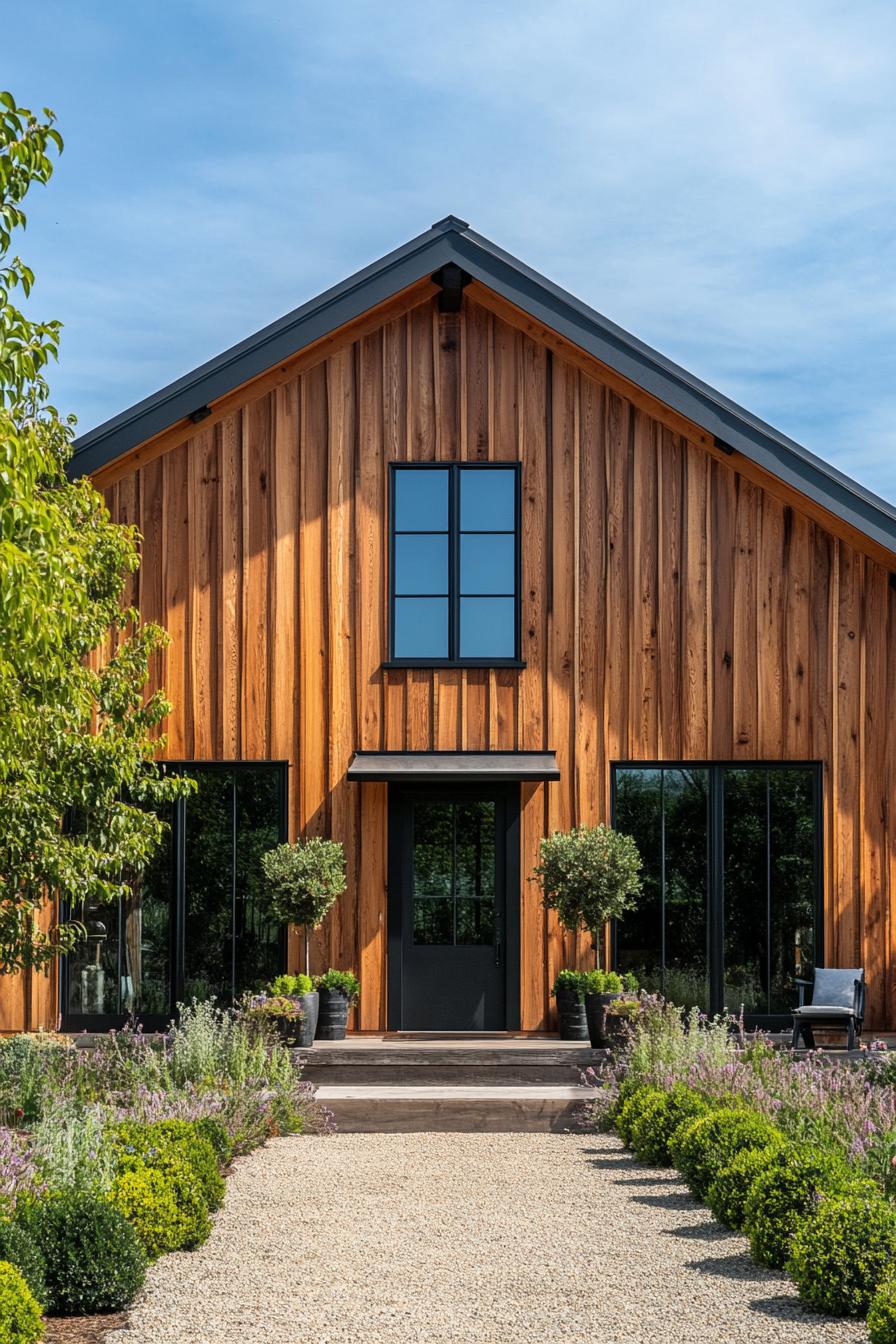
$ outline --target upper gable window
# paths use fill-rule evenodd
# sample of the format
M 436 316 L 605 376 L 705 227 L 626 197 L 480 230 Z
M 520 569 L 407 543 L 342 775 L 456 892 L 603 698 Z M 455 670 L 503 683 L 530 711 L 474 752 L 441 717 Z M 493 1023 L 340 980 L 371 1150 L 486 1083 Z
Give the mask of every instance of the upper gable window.
M 446 663 L 490 665 L 515 664 L 519 658 L 519 473 L 516 464 L 488 464 L 392 464 L 391 472 L 391 657 L 393 662 L 423 665 Z

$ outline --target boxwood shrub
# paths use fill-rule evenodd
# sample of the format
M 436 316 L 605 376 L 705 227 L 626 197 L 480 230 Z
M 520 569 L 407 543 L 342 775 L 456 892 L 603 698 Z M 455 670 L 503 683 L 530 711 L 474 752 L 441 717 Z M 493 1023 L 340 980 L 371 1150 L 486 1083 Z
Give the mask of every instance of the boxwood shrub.
M 640 1083 L 633 1086 L 624 1083 L 620 1090 L 620 1094 L 612 1117 L 615 1129 L 624 1144 L 630 1147 L 632 1139 L 632 1126 L 644 1107 L 652 1097 L 662 1097 L 662 1090 Z
M 37 1302 L 42 1305 L 46 1303 L 46 1283 L 44 1262 L 40 1251 L 33 1239 L 17 1222 L 3 1220 L 0 1224 L 0 1262 L 9 1262 L 17 1268 L 24 1279 Z
M 195 1243 L 195 1230 L 190 1219 L 178 1205 L 169 1176 L 161 1171 L 144 1166 L 136 1166 L 120 1173 L 116 1178 L 109 1194 L 110 1202 L 121 1212 L 135 1230 L 148 1258 L 152 1260 L 165 1253 L 181 1249 Z
M 673 1164 L 680 1172 L 696 1198 L 703 1199 L 717 1174 L 743 1150 L 763 1147 L 774 1141 L 779 1132 L 771 1122 L 757 1113 L 744 1108 L 731 1107 L 714 1110 L 677 1129 L 669 1146 Z
M 896 1279 L 888 1278 L 876 1291 L 870 1305 L 867 1322 L 870 1344 L 896 1344 Z
M 678 1083 L 667 1091 L 649 1094 L 630 1125 L 631 1145 L 639 1160 L 652 1165 L 671 1166 L 669 1146 L 672 1137 L 679 1127 L 712 1110 L 712 1104 L 688 1086 Z
M 111 1134 L 116 1153 L 116 1163 L 119 1173 L 138 1164 L 164 1170 L 174 1157 L 188 1164 L 194 1175 L 207 1208 L 213 1210 L 219 1208 L 224 1196 L 224 1181 L 220 1174 L 216 1153 L 209 1138 L 199 1131 L 194 1122 L 174 1119 L 145 1124 L 134 1122 L 124 1122 L 116 1126 Z
M 41 1308 L 20 1271 L 10 1262 L 0 1260 L 0 1344 L 37 1344 L 44 1336 L 44 1327 L 41 1315 Z
M 728 1226 L 738 1231 L 743 1228 L 745 1216 L 745 1204 L 756 1179 L 767 1170 L 785 1141 L 781 1135 L 763 1147 L 745 1149 L 738 1153 L 731 1162 L 717 1173 L 707 1192 L 707 1204 L 717 1219 Z
M 220 1168 L 226 1168 L 233 1160 L 233 1145 L 225 1126 L 217 1119 L 211 1116 L 207 1116 L 193 1122 L 197 1133 L 208 1140 L 214 1151 Z
M 822 1199 L 815 1213 L 800 1220 L 795 1231 L 787 1267 L 797 1286 L 801 1300 L 812 1309 L 834 1315 L 862 1315 L 867 1312 L 878 1287 L 889 1275 L 896 1252 L 896 1209 L 867 1182 L 860 1182 L 841 1195 Z
M 65 1192 L 42 1199 L 24 1208 L 17 1218 L 39 1248 L 45 1265 L 47 1295 L 46 1308 L 52 1315 L 75 1315 L 116 1311 L 128 1306 L 145 1281 L 146 1256 L 134 1230 L 121 1213 L 106 1200 L 79 1192 Z
M 743 1228 L 750 1240 L 751 1254 L 758 1263 L 781 1269 L 786 1264 L 793 1236 L 800 1221 L 815 1210 L 820 1194 L 841 1191 L 850 1181 L 850 1174 L 843 1160 L 836 1154 L 824 1149 L 787 1143 L 780 1148 L 765 1170 L 757 1176 L 745 1202 Z

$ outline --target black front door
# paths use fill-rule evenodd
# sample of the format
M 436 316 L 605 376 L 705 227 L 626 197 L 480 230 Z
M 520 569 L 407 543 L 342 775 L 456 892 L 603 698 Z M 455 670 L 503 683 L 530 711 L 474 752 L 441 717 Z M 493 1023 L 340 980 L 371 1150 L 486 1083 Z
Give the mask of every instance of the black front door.
M 390 788 L 389 1029 L 456 1032 L 497 1031 L 518 1027 L 518 827 L 519 817 L 518 786 L 434 788 Z

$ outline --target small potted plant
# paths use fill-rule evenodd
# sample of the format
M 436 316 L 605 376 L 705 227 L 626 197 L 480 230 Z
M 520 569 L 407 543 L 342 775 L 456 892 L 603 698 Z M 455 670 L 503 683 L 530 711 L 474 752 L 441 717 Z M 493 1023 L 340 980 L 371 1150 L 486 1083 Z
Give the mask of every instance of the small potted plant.
M 340 1040 L 345 1039 L 349 1007 L 358 999 L 360 986 L 357 978 L 352 971 L 342 971 L 331 968 L 323 975 L 317 977 L 315 981 L 320 1000 L 317 1034 L 317 1040 Z
M 276 977 L 267 987 L 268 993 L 275 996 L 285 996 L 297 1001 L 301 1009 L 301 1018 L 295 1044 L 301 1048 L 310 1048 L 313 1044 L 317 1025 L 319 1009 L 319 996 L 309 975 L 301 973 L 296 975 L 287 974 Z
M 557 1005 L 560 1040 L 588 1041 L 588 1031 L 585 1010 L 585 994 L 584 983 L 585 973 L 576 970 L 564 969 L 558 973 L 552 989 L 552 996 L 556 998 Z
M 263 854 L 261 862 L 266 881 L 263 896 L 269 914 L 277 923 L 303 925 L 305 950 L 305 974 L 310 977 L 310 932 L 319 926 L 339 895 L 346 889 L 346 878 L 344 849 L 340 842 L 317 837 L 313 837 L 291 844 L 282 844 Z
M 263 993 L 249 997 L 247 1008 L 248 1016 L 254 1020 L 270 1026 L 275 1029 L 284 1044 L 293 1044 L 301 1030 L 302 1010 L 298 1000 L 283 994 L 273 995 Z

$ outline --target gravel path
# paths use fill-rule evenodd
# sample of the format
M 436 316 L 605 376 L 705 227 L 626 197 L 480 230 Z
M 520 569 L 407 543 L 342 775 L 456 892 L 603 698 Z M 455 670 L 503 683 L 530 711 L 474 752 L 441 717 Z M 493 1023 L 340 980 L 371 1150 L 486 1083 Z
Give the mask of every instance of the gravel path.
M 532 1134 L 347 1134 L 278 1140 L 239 1163 L 209 1242 L 196 1253 L 168 1255 L 151 1268 L 144 1297 L 131 1314 L 130 1329 L 110 1332 L 106 1344 L 384 1344 L 716 1344 L 849 1344 L 867 1339 L 863 1326 L 804 1313 L 788 1279 L 752 1265 L 743 1239 L 718 1226 L 670 1172 L 640 1167 L 612 1137 Z

